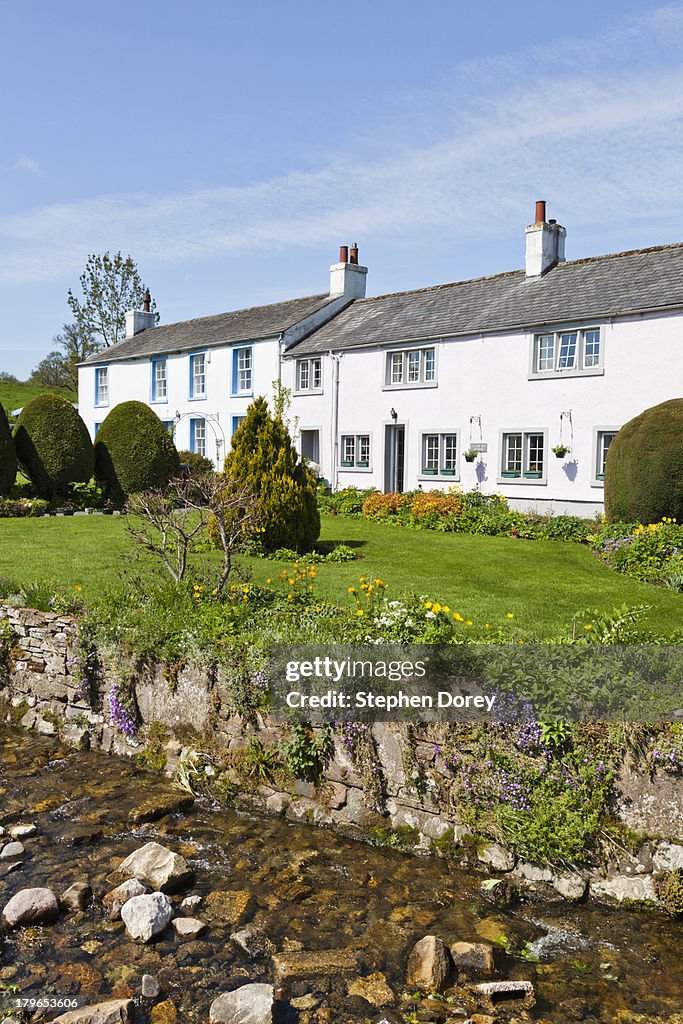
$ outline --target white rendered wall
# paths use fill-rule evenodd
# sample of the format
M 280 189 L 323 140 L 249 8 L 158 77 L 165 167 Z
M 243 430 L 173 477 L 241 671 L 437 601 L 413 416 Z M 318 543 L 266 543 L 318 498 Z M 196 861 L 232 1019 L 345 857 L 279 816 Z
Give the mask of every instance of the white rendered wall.
M 683 314 L 633 316 L 591 326 L 603 326 L 604 375 L 569 377 L 558 373 L 551 379 L 529 379 L 531 349 L 534 332 L 437 341 L 437 388 L 384 389 L 386 350 L 346 351 L 339 364 L 338 434 L 371 434 L 371 464 L 368 471 L 333 468 L 333 364 L 329 356 L 323 356 L 323 395 L 294 395 L 292 410 L 301 429 L 321 429 L 321 470 L 324 477 L 340 488 L 349 485 L 384 489 L 385 426 L 392 423 L 391 409 L 397 413 L 396 423 L 405 425 L 405 489 L 445 487 L 455 483 L 468 490 L 479 484 L 486 493 L 503 493 L 518 507 L 538 507 L 589 515 L 603 507 L 603 486 L 595 480 L 596 429 L 617 428 L 648 407 L 683 394 Z M 544 481 L 501 479 L 501 431 L 541 430 L 546 432 L 546 477 Z M 447 479 L 422 476 L 421 437 L 421 432 L 457 432 L 459 436 L 458 476 Z M 560 412 L 572 410 L 573 439 L 564 423 L 562 440 L 571 445 L 571 454 L 559 461 L 550 449 L 559 442 Z M 485 442 L 489 449 L 473 464 L 466 463 L 462 455 L 471 440 Z M 295 349 L 283 364 L 283 382 L 294 390 Z M 477 424 L 469 435 L 472 416 L 481 417 L 482 438 Z

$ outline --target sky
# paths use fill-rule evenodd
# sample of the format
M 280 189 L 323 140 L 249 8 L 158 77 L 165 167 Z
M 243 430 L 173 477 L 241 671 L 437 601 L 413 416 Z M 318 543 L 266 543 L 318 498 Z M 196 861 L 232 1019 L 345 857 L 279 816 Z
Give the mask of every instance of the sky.
M 524 226 L 533 220 L 534 200 L 546 199 L 549 215 L 567 227 L 567 259 L 683 240 L 683 4 L 632 0 L 576 0 L 571 4 L 508 1 L 400 0 L 323 4 L 318 0 L 194 0 L 119 0 L 115 5 L 77 0 L 0 0 L 0 369 L 24 378 L 47 352 L 69 316 L 67 290 L 76 290 L 89 253 L 120 250 L 133 256 L 165 323 L 325 291 L 341 243 L 358 242 L 371 296 L 512 270 L 523 266 Z

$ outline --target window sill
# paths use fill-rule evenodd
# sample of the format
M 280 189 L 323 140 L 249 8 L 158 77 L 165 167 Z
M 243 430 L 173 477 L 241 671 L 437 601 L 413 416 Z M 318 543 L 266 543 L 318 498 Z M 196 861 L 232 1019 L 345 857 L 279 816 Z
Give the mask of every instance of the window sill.
M 251 391 L 235 391 L 231 392 L 230 397 L 233 398 L 253 398 L 254 393 L 252 389 Z
M 312 389 L 296 390 L 292 392 L 292 397 L 303 397 L 311 395 L 323 395 L 325 390 L 321 388 L 319 389 Z
M 528 375 L 528 380 L 555 379 L 562 379 L 580 377 L 603 376 L 605 372 L 604 367 L 595 367 L 597 368 L 545 371 L 534 371 Z
M 590 486 L 594 488 L 598 488 L 599 489 L 604 490 L 604 480 L 600 479 L 594 479 L 590 481 Z
M 502 485 L 507 485 L 512 484 L 517 485 L 540 486 L 547 486 L 547 478 L 534 478 L 515 476 L 517 477 L 506 477 L 502 476 L 497 479 L 497 484 Z
M 435 388 L 439 385 L 437 381 L 431 382 L 424 382 L 396 384 L 385 384 L 381 387 L 383 391 L 393 391 L 416 390 Z
M 427 482 L 439 482 L 452 483 L 458 481 L 459 477 L 454 474 L 445 474 L 441 473 L 433 474 L 426 473 L 423 471 L 418 474 L 417 479 L 426 481 Z
M 192 395 L 188 396 L 188 401 L 203 401 L 207 400 L 207 395 L 205 394 L 201 394 L 203 395 L 192 396 Z
M 348 466 L 343 466 L 339 465 L 339 472 L 352 473 L 372 473 L 372 467 Z
M 168 398 L 161 398 L 159 399 L 153 398 L 149 400 L 151 405 L 168 405 Z

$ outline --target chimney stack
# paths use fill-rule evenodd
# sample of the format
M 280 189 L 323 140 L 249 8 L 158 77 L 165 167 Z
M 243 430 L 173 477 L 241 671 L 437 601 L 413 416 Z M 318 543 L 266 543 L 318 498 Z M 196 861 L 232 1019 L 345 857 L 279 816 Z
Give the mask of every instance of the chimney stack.
M 340 263 L 330 266 L 330 297 L 344 297 L 352 299 L 365 297 L 367 268 L 359 265 L 358 258 L 358 244 L 354 243 L 350 248 L 346 245 L 340 245 Z
M 527 277 L 539 277 L 558 263 L 565 261 L 565 247 L 566 229 L 554 220 L 546 221 L 546 201 L 538 200 L 535 205 L 535 222 L 527 227 L 525 233 L 526 250 L 525 257 L 525 269 Z
M 151 295 L 147 288 L 143 295 L 143 310 L 130 310 L 125 313 L 126 333 L 126 338 L 132 337 L 145 330 L 154 327 L 156 322 L 156 317 L 155 313 L 151 312 Z

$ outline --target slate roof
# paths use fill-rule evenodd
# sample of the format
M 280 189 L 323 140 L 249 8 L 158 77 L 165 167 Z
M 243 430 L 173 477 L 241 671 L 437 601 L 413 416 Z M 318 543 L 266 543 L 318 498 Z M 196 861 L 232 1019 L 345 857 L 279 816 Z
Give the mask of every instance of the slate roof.
M 541 277 L 528 279 L 523 270 L 451 284 L 357 300 L 295 347 L 292 355 L 358 348 L 482 333 L 596 319 L 642 311 L 683 307 L 683 243 L 560 263 Z
M 123 339 L 111 347 L 92 356 L 85 362 L 98 364 L 213 347 L 232 342 L 254 340 L 278 335 L 328 304 L 332 300 L 328 294 L 300 298 L 269 305 L 254 307 L 160 326 L 145 330 L 130 338 Z

